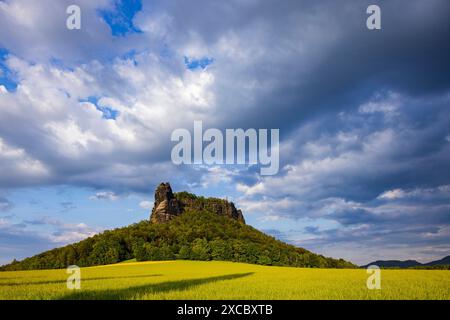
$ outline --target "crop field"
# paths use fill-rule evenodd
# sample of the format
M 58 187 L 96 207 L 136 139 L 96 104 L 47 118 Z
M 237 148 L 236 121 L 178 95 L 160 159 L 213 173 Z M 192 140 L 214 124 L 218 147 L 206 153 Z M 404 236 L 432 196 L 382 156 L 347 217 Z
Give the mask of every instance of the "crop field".
M 316 269 L 262 266 L 238 263 L 214 261 L 205 262 L 197 261 L 153 261 L 151 262 L 133 262 L 85 268 L 81 268 L 81 290 L 71 290 L 67 288 L 66 280 L 69 275 L 65 270 L 49 270 L 0 272 L 0 299 L 183 299 L 446 299 L 450 299 L 450 270 L 381 270 L 381 290 L 369 290 L 366 286 L 368 275 L 364 269 Z

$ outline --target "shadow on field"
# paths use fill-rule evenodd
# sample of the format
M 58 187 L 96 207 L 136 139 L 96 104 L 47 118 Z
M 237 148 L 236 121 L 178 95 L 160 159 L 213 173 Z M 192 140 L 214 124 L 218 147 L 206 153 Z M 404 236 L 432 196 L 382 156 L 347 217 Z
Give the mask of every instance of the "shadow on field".
M 54 280 L 27 282 L 0 282 L 0 287 L 5 286 L 31 285 L 53 284 L 62 283 L 60 284 L 65 284 L 67 280 L 65 279 L 61 279 L 63 280 Z M 105 277 L 104 277 L 82 278 L 82 282 L 92 281 L 99 280 L 122 279 L 141 278 L 154 277 L 158 276 L 162 276 L 162 274 L 151 274 L 149 275 L 141 275 L 127 276 Z
M 178 291 L 190 289 L 190 288 L 201 285 L 218 281 L 222 281 L 235 279 L 245 277 L 253 274 L 251 271 L 250 273 L 230 274 L 231 275 L 218 276 L 205 278 L 165 282 L 131 287 L 122 289 L 83 291 L 77 291 L 61 297 L 58 299 L 67 300 L 77 300 L 81 299 L 94 300 L 117 300 L 138 299 L 141 295 L 149 293 L 161 293 L 171 291 Z

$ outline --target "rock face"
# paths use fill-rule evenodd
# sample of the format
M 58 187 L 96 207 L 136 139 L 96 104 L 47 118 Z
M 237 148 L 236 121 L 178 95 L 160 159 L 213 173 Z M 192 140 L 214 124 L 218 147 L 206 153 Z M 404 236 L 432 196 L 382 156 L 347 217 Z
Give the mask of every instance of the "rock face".
M 156 223 L 164 223 L 188 210 L 194 210 L 198 211 L 205 210 L 234 219 L 245 224 L 245 221 L 241 210 L 236 209 L 234 203 L 223 199 L 198 197 L 192 194 L 186 192 L 182 192 L 178 194 L 174 194 L 169 183 L 161 183 L 157 188 L 155 192 L 155 201 L 150 218 L 151 222 Z
M 155 202 L 152 211 L 150 219 L 151 221 L 156 223 L 167 222 L 173 217 L 181 214 L 181 210 L 179 201 L 175 198 L 169 183 L 161 183 L 157 188 L 155 192 Z

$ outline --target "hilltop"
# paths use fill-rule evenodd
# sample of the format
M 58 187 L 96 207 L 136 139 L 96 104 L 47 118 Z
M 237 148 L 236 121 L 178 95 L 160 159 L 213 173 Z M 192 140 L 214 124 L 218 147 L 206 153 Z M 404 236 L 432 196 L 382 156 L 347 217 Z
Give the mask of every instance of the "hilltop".
M 307 250 L 284 243 L 246 224 L 242 212 L 231 202 L 222 199 L 201 197 L 185 192 L 173 193 L 169 183 L 165 183 L 158 186 L 155 193 L 155 203 L 150 219 L 126 227 L 104 232 L 74 244 L 44 252 L 35 256 L 3 266 L 0 270 L 20 270 L 65 268 L 70 265 L 77 265 L 81 267 L 110 264 L 132 259 L 139 261 L 180 259 L 187 260 L 217 260 L 242 262 L 265 265 L 305 267 L 352 268 L 357 266 L 342 259 L 334 259 L 315 254 Z
M 169 183 L 161 183 L 157 188 L 155 192 L 155 203 L 149 220 L 154 223 L 165 223 L 187 211 L 208 211 L 223 216 L 234 219 L 242 223 L 246 223 L 241 210 L 236 209 L 234 203 L 226 200 L 215 198 L 209 198 L 199 197 L 193 194 L 186 192 L 182 192 L 174 194 Z

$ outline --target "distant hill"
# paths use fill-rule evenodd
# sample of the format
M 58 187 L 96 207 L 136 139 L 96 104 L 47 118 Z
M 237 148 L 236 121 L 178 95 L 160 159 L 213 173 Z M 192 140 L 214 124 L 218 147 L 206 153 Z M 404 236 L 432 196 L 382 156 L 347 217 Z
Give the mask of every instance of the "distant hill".
M 450 265 L 450 255 L 439 260 L 433 261 L 425 264 L 423 265 L 429 266 L 446 265 Z
M 137 261 L 182 259 L 189 260 L 218 260 L 242 262 L 266 265 L 306 267 L 353 268 L 357 266 L 342 259 L 334 259 L 315 254 L 305 249 L 286 244 L 247 225 L 241 211 L 236 209 L 233 203 L 221 199 L 200 197 L 186 192 L 173 193 L 168 182 L 156 188 L 155 204 L 149 221 L 143 221 L 126 227 L 104 232 L 74 244 L 44 252 L 35 256 L 0 267 L 0 270 L 20 270 L 65 268 L 70 265 L 77 265 L 81 267 L 115 263 L 135 258 Z
M 439 260 L 433 261 L 423 264 L 415 260 L 408 260 L 404 261 L 396 260 L 381 260 L 375 261 L 360 267 L 362 268 L 366 268 L 371 265 L 376 265 L 382 268 L 424 268 L 431 267 L 446 266 L 450 266 L 450 256 L 448 256 Z
M 363 268 L 366 268 L 371 265 L 376 265 L 380 267 L 389 268 L 408 268 L 417 266 L 421 265 L 421 263 L 415 260 L 408 260 L 404 261 L 396 260 L 379 260 L 372 262 L 364 266 L 360 266 Z

